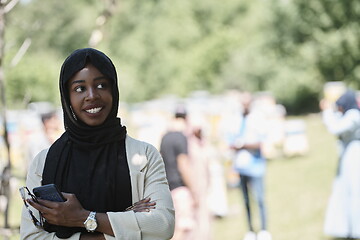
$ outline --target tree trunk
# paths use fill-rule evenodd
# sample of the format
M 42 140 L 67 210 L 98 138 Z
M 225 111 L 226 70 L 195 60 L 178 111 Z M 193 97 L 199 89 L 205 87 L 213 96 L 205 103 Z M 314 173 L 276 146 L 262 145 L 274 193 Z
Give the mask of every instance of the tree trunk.
M 9 185 L 11 173 L 10 146 L 8 139 L 8 134 L 6 126 L 6 107 L 5 86 L 4 73 L 3 69 L 4 49 L 4 44 L 5 16 L 6 12 L 5 8 L 6 6 L 3 1 L 0 1 L 0 85 L 1 115 L 3 123 L 4 135 L 4 141 L 6 146 L 7 154 L 7 162 L 5 167 L 2 171 L 1 176 L 1 193 L 5 196 L 7 200 L 4 215 L 4 227 L 9 229 L 9 206 L 11 193 L 10 190 L 10 183 Z
M 104 9 L 97 18 L 96 21 L 96 26 L 92 33 L 88 42 L 89 46 L 94 48 L 103 40 L 104 30 L 104 26 L 109 19 L 113 14 L 116 8 L 116 0 L 104 0 L 105 7 Z

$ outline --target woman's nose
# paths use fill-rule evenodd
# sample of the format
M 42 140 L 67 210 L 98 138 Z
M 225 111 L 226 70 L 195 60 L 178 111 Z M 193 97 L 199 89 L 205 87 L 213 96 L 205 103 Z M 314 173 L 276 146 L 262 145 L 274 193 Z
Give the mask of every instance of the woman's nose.
M 99 97 L 99 95 L 96 89 L 92 88 L 89 88 L 87 96 L 87 99 L 93 99 Z

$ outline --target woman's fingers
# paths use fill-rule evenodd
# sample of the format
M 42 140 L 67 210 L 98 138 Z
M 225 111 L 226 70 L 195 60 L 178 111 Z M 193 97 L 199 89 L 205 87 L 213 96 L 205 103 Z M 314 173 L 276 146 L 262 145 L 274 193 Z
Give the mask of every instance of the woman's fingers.
M 39 199 L 37 204 L 33 199 L 27 199 L 27 202 L 33 207 L 38 210 L 47 221 L 52 224 L 64 226 L 73 226 L 74 222 L 78 222 L 78 217 L 84 210 L 82 206 L 74 194 L 69 194 L 63 193 L 64 197 L 66 198 L 66 202 L 55 202 Z
M 152 209 L 154 209 L 157 207 L 153 206 L 145 206 L 141 207 L 137 207 L 132 210 L 135 212 L 149 212 L 151 208 Z
M 39 203 L 38 203 L 31 199 L 27 199 L 26 201 L 33 207 L 39 211 L 41 212 L 45 212 L 51 209 L 49 208 L 45 205 L 42 204 L 42 201 L 44 200 L 38 200 Z
M 38 210 L 42 217 L 43 217 L 50 223 L 52 223 L 51 218 L 52 220 L 53 209 L 48 207 L 44 205 L 43 205 L 42 201 L 45 201 L 43 200 L 38 200 L 39 203 L 37 203 L 33 200 L 31 199 L 27 199 L 27 202 L 33 207 Z
M 130 211 L 131 210 L 135 212 L 141 212 L 150 211 L 150 209 L 155 209 L 156 202 L 154 201 L 150 202 L 151 198 L 145 198 L 135 203 L 131 206 L 126 209 L 126 211 Z
M 151 199 L 152 198 L 145 198 L 133 204 L 134 206 L 145 203 L 149 202 Z

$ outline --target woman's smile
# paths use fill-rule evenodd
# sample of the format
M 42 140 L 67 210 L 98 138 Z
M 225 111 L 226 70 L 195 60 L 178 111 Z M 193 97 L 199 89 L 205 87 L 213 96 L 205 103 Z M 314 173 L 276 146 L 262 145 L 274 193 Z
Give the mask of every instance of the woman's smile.
M 93 108 L 85 110 L 87 112 L 91 114 L 94 114 L 100 112 L 102 109 L 102 107 L 97 107 L 99 108 Z

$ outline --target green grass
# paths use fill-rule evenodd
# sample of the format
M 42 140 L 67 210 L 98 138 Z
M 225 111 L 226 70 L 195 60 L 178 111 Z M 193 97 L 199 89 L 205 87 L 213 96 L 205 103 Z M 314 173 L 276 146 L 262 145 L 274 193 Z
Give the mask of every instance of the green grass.
M 269 230 L 273 235 L 273 240 L 304 240 L 321 240 L 332 239 L 323 235 L 323 229 L 324 215 L 337 163 L 337 159 L 336 144 L 334 136 L 330 135 L 325 128 L 319 115 L 310 115 L 303 118 L 307 126 L 307 136 L 310 147 L 310 151 L 306 156 L 290 158 L 274 159 L 269 161 L 266 178 L 266 199 L 268 214 L 268 224 Z M 241 239 L 247 230 L 247 224 L 244 211 L 241 192 L 237 189 L 229 189 L 228 194 L 228 200 L 230 212 L 226 218 L 214 220 L 213 236 L 215 240 L 234 239 Z M 258 228 L 259 224 L 257 212 L 253 215 L 258 219 L 255 223 Z
M 324 215 L 337 163 L 337 155 L 335 142 L 335 138 L 327 132 L 323 124 L 319 115 L 310 115 L 302 118 L 306 121 L 307 127 L 307 136 L 309 141 L 310 149 L 308 155 L 301 157 L 274 159 L 269 161 L 266 178 L 266 191 L 268 214 L 269 230 L 273 235 L 273 240 L 327 240 L 332 239 L 323 235 L 323 229 Z M 243 208 L 241 192 L 237 189 L 229 189 L 228 194 L 229 215 L 222 219 L 216 219 L 213 223 L 213 240 L 226 240 L 241 239 L 247 230 L 247 225 Z M 11 202 L 10 220 L 11 226 L 19 226 L 22 203 L 16 191 Z M 254 213 L 256 219 L 255 223 L 257 227 L 259 226 L 258 215 Z M 19 239 L 19 235 L 17 234 L 10 239 Z M 0 222 L 0 226 L 3 226 L 3 219 L 1 215 Z

